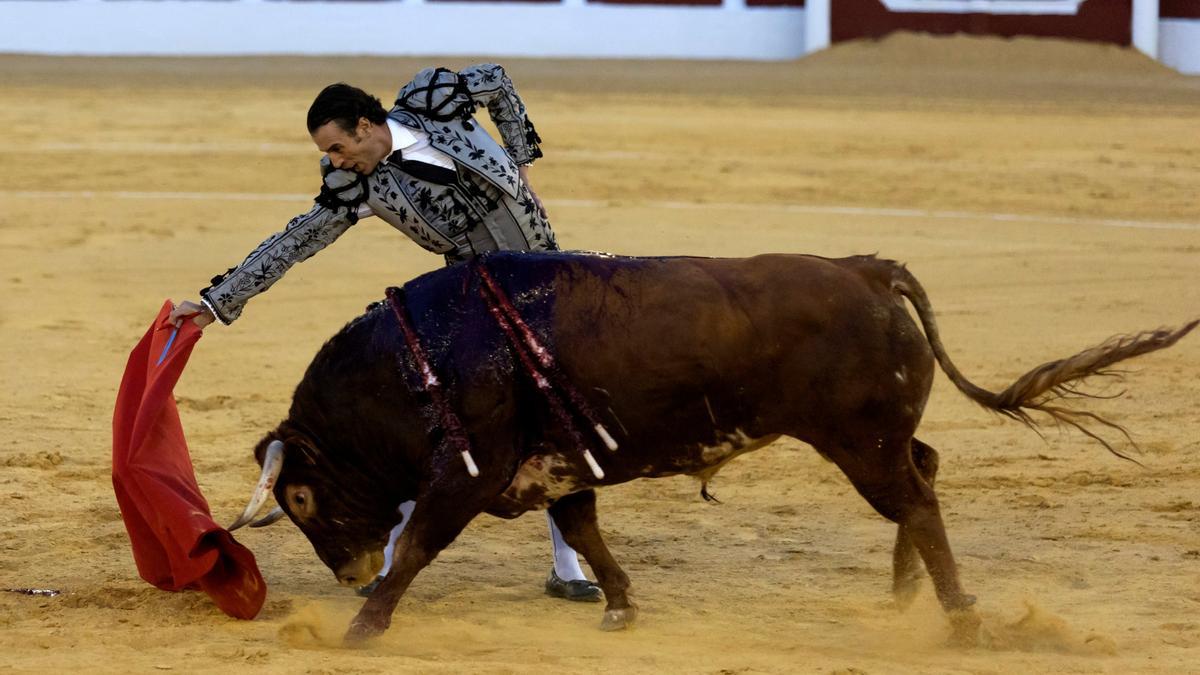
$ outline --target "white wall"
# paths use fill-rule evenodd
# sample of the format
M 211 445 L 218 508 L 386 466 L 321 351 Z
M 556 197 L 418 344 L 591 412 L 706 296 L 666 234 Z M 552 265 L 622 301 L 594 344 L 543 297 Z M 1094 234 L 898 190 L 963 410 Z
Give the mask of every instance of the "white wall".
M 1152 58 L 1158 58 L 1158 43 L 1160 8 L 1158 0 L 1133 0 L 1132 4 L 1131 33 L 1131 40 L 1134 47 Z
M 827 24 L 806 26 L 804 8 L 746 8 L 743 0 L 725 0 L 724 7 L 668 7 L 589 4 L 582 0 L 566 0 L 551 4 L 400 1 L 396 2 L 281 2 L 265 0 L 122 0 L 0 0 L 0 52 L 100 55 L 367 54 L 388 55 L 463 55 L 790 60 L 806 54 L 806 41 L 818 50 L 828 44 L 828 0 L 812 0 L 808 13 Z M 1157 49 L 1159 60 L 1187 74 L 1200 74 L 1200 20 L 1167 19 L 1157 22 L 1157 36 L 1148 36 L 1143 25 L 1138 46 L 1145 51 Z M 1158 2 L 1135 0 L 1142 7 Z M 376 29 L 363 35 L 365 26 Z
M 269 2 L 265 0 L 202 1 L 0 0 L 0 52 L 101 55 L 124 54 L 157 55 L 316 54 L 456 55 L 596 57 L 719 58 L 769 60 L 796 59 L 804 53 L 804 10 L 800 8 L 745 8 L 743 0 L 733 0 L 725 7 L 669 7 L 587 4 L 581 0 L 564 0 L 562 4 L 425 2 L 421 0 L 394 2 Z
M 1200 75 L 1200 20 L 1190 19 L 1164 19 L 1159 23 L 1158 50 L 1158 58 L 1167 65 L 1187 74 Z

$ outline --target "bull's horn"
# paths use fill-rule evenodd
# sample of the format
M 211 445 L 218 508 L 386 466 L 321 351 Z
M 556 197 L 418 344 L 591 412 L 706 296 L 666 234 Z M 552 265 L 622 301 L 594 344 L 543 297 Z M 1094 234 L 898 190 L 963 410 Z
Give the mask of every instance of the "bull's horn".
M 284 444 L 279 440 L 273 440 L 268 446 L 263 463 L 261 476 L 253 494 L 246 508 L 238 519 L 226 529 L 229 531 L 234 531 L 251 521 L 266 501 L 282 469 Z
M 281 506 L 277 506 L 267 514 L 267 515 L 260 519 L 249 524 L 249 527 L 254 528 L 264 527 L 272 524 L 283 518 L 286 515 Z

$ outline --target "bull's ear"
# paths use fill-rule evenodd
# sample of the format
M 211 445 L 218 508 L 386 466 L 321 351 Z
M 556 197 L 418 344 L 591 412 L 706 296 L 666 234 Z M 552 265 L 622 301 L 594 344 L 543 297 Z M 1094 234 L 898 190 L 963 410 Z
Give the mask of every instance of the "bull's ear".
M 254 456 L 257 463 L 261 466 L 263 463 L 267 449 L 270 443 L 277 440 L 284 441 L 284 437 L 277 429 L 266 434 L 256 445 L 254 451 Z
M 255 449 L 255 458 L 261 466 L 267 448 L 272 441 L 278 440 L 284 443 L 289 460 L 289 465 L 306 464 L 311 466 L 317 464 L 315 459 L 320 453 L 306 434 L 292 426 L 288 420 L 284 420 L 273 430 L 267 433 L 258 443 Z
M 317 462 L 316 458 L 321 454 L 314 445 L 307 435 L 300 433 L 292 433 L 285 438 L 285 442 L 288 448 L 288 452 L 292 460 L 301 462 L 310 466 L 315 466 Z

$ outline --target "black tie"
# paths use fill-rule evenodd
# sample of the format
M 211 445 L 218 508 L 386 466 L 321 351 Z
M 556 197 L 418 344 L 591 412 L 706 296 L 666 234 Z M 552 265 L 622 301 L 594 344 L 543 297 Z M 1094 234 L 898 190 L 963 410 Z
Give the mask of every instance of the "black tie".
M 449 185 L 455 183 L 457 179 L 457 174 L 454 170 L 421 161 L 404 159 L 401 151 L 397 150 L 388 157 L 388 163 L 398 167 L 404 172 L 416 178 L 440 185 Z

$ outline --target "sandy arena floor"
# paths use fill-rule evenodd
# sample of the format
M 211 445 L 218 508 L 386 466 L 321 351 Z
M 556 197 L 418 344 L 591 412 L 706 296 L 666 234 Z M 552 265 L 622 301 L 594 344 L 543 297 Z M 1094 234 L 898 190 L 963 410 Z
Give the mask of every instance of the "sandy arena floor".
M 732 464 L 712 486 L 724 505 L 704 504 L 692 479 L 645 481 L 600 492 L 602 527 L 633 580 L 642 612 L 637 628 L 617 635 L 599 632 L 600 607 L 549 600 L 540 591 L 550 560 L 543 516 L 479 520 L 416 581 L 385 636 L 361 651 L 343 650 L 337 641 L 361 601 L 337 584 L 291 524 L 238 534 L 256 554 L 271 589 L 262 615 L 249 623 L 225 618 L 203 594 L 158 592 L 136 574 L 110 482 L 110 415 L 124 360 L 165 297 L 184 300 L 307 206 L 318 180 L 302 117 L 314 93 L 327 82 L 348 79 L 388 98 L 426 59 L 62 59 L 2 56 L 0 60 L 0 373 L 0 586 L 62 589 L 54 599 L 0 592 L 0 672 L 127 671 L 641 673 L 1200 672 L 1200 335 L 1134 363 L 1125 398 L 1093 405 L 1134 431 L 1144 467 L 1120 460 L 1078 435 L 1049 431 L 1046 439 L 976 408 L 939 376 L 920 435 L 943 453 L 938 489 L 966 589 L 978 595 L 987 638 L 977 650 L 945 648 L 947 626 L 928 586 L 908 613 L 898 613 L 888 595 L 894 527 L 872 512 L 835 469 L 798 442 L 782 442 Z M 532 176 L 565 247 L 635 254 L 747 255 L 774 250 L 840 256 L 874 252 L 908 262 L 934 299 L 948 347 L 960 367 L 978 384 L 999 389 L 1030 367 L 1124 332 L 1178 324 L 1200 313 L 1200 78 L 1184 78 L 1126 50 L 1062 43 L 897 37 L 881 43 L 843 46 L 797 64 L 506 61 L 546 143 Z M 208 330 L 176 391 L 201 485 L 221 522 L 239 513 L 258 473 L 249 449 L 285 413 L 292 389 L 318 346 L 384 289 L 441 264 L 380 221 L 366 221 L 259 299 L 233 327 Z

